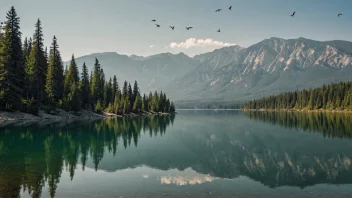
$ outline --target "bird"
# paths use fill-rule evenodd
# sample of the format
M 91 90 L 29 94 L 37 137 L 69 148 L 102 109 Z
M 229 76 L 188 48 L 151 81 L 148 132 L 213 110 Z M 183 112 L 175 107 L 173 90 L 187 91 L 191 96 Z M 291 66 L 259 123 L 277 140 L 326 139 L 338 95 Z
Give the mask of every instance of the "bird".
M 155 22 L 157 21 L 154 19 L 150 21 Z
M 232 6 L 231 6 L 227 9 L 231 10 L 232 8 Z
M 223 9 L 218 9 L 214 12 L 219 12 Z
M 160 25 L 158 24 L 154 24 L 157 26 L 155 27 L 160 27 Z
M 220 29 L 216 32 L 220 32 L 219 33 L 221 32 Z
M 194 27 L 186 27 L 187 30 L 189 30 L 193 28 Z
M 343 14 L 339 13 L 341 14 L 338 14 L 338 18 L 339 17 Z
M 168 26 L 173 30 L 174 30 L 175 26 Z
M 295 10 L 291 16 L 292 18 L 295 14 Z

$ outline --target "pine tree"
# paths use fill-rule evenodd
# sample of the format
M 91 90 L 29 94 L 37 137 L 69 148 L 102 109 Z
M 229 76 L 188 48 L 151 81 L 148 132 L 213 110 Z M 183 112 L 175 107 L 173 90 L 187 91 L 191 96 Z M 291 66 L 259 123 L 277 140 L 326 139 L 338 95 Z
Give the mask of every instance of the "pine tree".
M 114 103 L 113 107 L 114 111 L 115 114 L 119 114 L 120 104 L 121 97 L 121 93 L 118 91 L 117 91 L 114 98 Z
M 173 102 L 171 102 L 170 108 L 169 112 L 171 113 L 175 113 L 175 106 Z
M 39 18 L 35 26 L 36 28 L 33 38 L 33 42 L 31 48 L 30 54 L 26 61 L 26 77 L 27 75 L 26 84 L 30 87 L 27 89 L 26 98 L 33 98 L 40 104 L 44 100 L 45 92 L 45 76 L 46 66 L 47 62 L 46 62 L 44 53 L 43 44 L 43 36 L 40 19 Z
M 148 111 L 148 100 L 145 94 L 144 93 L 143 97 L 142 101 L 143 99 L 142 104 L 142 110 L 144 111 Z
M 15 110 L 20 110 L 22 102 L 21 100 L 23 91 L 24 83 L 24 67 L 20 28 L 19 24 L 20 20 L 16 12 L 14 7 L 12 6 L 6 17 L 7 21 L 5 23 L 5 29 L 4 33 L 1 37 L 0 62 L 0 95 L 2 103 L 0 109 Z
M 122 92 L 122 96 L 125 97 L 127 97 L 128 93 L 128 85 L 127 81 L 124 81 Z
M 80 107 L 81 102 L 80 99 L 79 78 L 79 74 L 75 59 L 73 54 L 72 57 L 69 68 L 65 77 L 64 88 L 64 97 L 65 105 L 68 110 L 73 110 L 77 111 L 80 110 L 81 105 Z
M 86 64 L 84 63 L 82 67 L 81 83 L 82 99 L 82 106 L 84 109 L 88 109 L 90 105 L 90 86 L 88 70 Z
M 107 82 L 105 83 L 104 92 L 104 107 L 107 107 L 110 103 L 111 105 L 112 100 L 111 102 L 112 96 L 112 79 L 110 78 L 109 82 Z
M 112 93 L 112 100 L 110 101 L 115 101 L 115 97 L 118 90 L 119 89 L 117 79 L 115 74 L 113 78 Z
M 96 105 L 99 100 L 100 102 L 100 106 L 103 107 L 104 93 L 104 86 L 105 82 L 103 81 L 105 77 L 104 76 L 103 70 L 101 68 L 98 60 L 96 57 L 93 71 L 93 76 L 91 82 L 91 92 L 92 102 L 94 106 Z
M 132 100 L 133 98 L 133 93 L 132 88 L 130 83 L 128 83 L 128 88 L 127 93 L 129 100 L 129 105 L 132 106 L 133 106 L 134 101 Z
M 137 95 L 135 100 L 134 103 L 133 108 L 133 112 L 138 113 L 139 113 L 141 109 L 141 103 L 142 105 L 141 101 L 142 102 L 140 97 L 141 96 Z
M 133 89 L 132 100 L 135 101 L 136 97 L 141 95 L 140 94 L 140 93 L 137 81 L 135 81 L 134 84 Z
M 68 66 L 66 64 L 64 72 L 64 76 L 65 78 L 68 72 Z
M 24 62 L 25 62 L 28 52 L 28 41 L 26 36 L 25 39 L 23 43 L 23 50 L 22 48 L 23 52 L 23 56 Z
M 61 56 L 59 50 L 59 46 L 58 46 L 56 37 L 54 36 L 52 44 L 50 51 L 49 59 L 48 72 L 46 76 L 46 93 L 49 103 L 50 104 L 56 106 L 63 97 L 64 82 L 63 71 L 63 66 Z

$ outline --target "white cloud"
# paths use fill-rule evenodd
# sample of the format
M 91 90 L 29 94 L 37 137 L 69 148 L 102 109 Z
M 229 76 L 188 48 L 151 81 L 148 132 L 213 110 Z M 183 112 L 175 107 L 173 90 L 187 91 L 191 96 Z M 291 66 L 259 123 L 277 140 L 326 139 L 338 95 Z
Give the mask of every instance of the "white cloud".
M 204 175 L 206 176 L 196 176 L 192 177 L 188 176 L 162 176 L 160 180 L 161 182 L 161 184 L 175 184 L 180 186 L 187 185 L 193 185 L 200 184 L 208 182 L 211 182 L 216 179 L 208 175 Z
M 149 48 L 153 48 L 154 46 L 155 45 L 150 45 Z
M 170 43 L 167 47 L 175 49 L 176 48 L 183 48 L 187 49 L 193 47 L 202 47 L 200 48 L 209 47 L 224 47 L 228 46 L 237 45 L 232 43 L 227 43 L 219 41 L 216 41 L 210 38 L 204 39 L 203 39 L 190 38 L 183 42 L 177 43 L 178 42 L 174 42 Z

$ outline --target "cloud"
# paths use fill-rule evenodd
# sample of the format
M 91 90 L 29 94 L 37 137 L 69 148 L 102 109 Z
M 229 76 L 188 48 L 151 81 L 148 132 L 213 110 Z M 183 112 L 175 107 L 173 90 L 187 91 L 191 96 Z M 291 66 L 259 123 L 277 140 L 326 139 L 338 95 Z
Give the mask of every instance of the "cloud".
M 150 45 L 149 48 L 153 48 L 154 46 L 155 45 Z
M 160 181 L 161 181 L 162 184 L 175 184 L 180 186 L 187 185 L 193 185 L 200 184 L 208 182 L 213 182 L 211 181 L 216 180 L 212 177 L 207 175 L 203 176 L 186 177 L 180 176 L 162 176 Z
M 210 38 L 204 39 L 189 38 L 184 42 L 179 42 L 181 43 L 174 42 L 170 43 L 167 47 L 175 49 L 176 48 L 183 48 L 187 49 L 193 47 L 198 47 L 202 48 L 207 47 L 224 47 L 228 46 L 237 45 L 232 43 L 227 43 L 219 41 L 216 41 Z

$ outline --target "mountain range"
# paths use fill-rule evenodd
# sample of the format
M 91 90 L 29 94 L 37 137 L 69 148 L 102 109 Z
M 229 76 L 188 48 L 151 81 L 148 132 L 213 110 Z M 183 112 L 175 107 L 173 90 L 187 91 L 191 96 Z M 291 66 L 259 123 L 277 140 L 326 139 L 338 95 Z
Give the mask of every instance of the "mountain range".
M 237 45 L 218 49 L 211 52 L 190 57 L 182 53 L 176 54 L 164 53 L 146 57 L 133 55 L 131 56 L 121 55 L 114 52 L 98 53 L 76 58 L 77 65 L 82 65 L 84 61 L 92 69 L 95 57 L 98 58 L 106 76 L 111 78 L 115 73 L 121 84 L 123 80 L 132 81 L 137 80 L 142 91 L 147 92 L 157 90 L 163 90 L 177 103 L 198 102 L 243 102 L 247 100 L 293 90 L 317 87 L 323 84 L 351 80 L 352 70 L 352 42 L 339 40 L 331 41 L 317 41 L 304 38 L 292 39 L 285 39 L 273 37 L 245 48 Z

